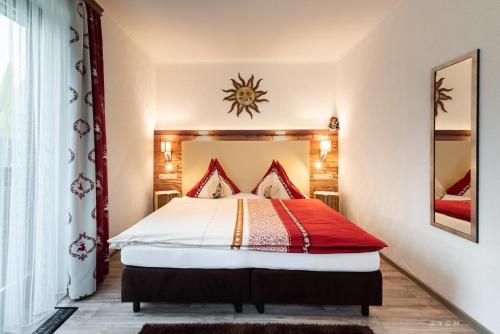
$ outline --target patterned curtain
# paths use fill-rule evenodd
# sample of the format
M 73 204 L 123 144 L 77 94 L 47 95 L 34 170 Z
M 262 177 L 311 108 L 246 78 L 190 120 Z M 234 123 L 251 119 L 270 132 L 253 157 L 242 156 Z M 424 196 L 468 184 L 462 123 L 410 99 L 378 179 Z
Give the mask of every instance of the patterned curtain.
M 97 283 L 101 282 L 108 271 L 108 256 L 107 179 L 104 107 L 104 94 L 102 48 L 102 35 L 99 15 L 86 5 L 83 0 L 70 1 L 71 11 L 70 38 L 70 91 L 69 126 L 72 130 L 69 142 L 70 189 L 71 193 L 68 218 L 69 230 L 69 281 L 68 290 L 70 298 L 77 299 L 95 293 Z
M 109 239 L 108 210 L 107 211 L 108 197 L 107 157 L 106 146 L 105 109 L 104 98 L 104 78 L 103 59 L 102 32 L 100 15 L 87 4 L 89 35 L 90 56 L 92 69 L 92 99 L 94 118 L 94 131 L 96 180 L 97 184 L 96 203 L 95 215 L 92 216 L 96 220 L 98 240 L 97 257 L 96 278 L 98 283 L 102 282 L 109 269 L 109 249 L 107 240 Z

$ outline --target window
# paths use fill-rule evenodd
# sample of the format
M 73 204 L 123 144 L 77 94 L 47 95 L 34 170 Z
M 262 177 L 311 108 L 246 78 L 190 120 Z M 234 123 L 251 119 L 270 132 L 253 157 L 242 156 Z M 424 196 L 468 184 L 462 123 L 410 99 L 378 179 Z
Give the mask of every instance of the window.
M 62 196 L 65 176 L 62 172 L 63 163 L 67 163 L 67 144 L 63 125 L 65 121 L 64 112 L 68 102 L 67 93 L 68 22 L 63 14 L 67 12 L 67 0 L 0 0 L 0 332 L 19 332 L 51 311 L 58 300 L 66 294 L 67 272 L 63 254 L 66 246 L 65 233 L 67 210 Z
M 12 161 L 12 141 L 13 121 L 12 117 L 13 113 L 13 100 L 16 94 L 21 94 L 22 85 L 25 85 L 25 67 L 21 65 L 21 59 L 25 59 L 25 45 L 26 41 L 25 30 L 26 29 L 7 16 L 1 14 L 8 14 L 6 2 L 0 0 L 0 35 L 0 44 L 2 47 L 2 52 L 0 52 L 0 224 L 0 269 L 7 268 L 9 252 L 9 227 L 11 199 L 10 201 Z M 0 270 L 0 289 L 7 289 L 7 270 Z M 0 305 L 5 304 L 5 294 L 0 292 Z M 4 319 L 6 315 L 3 311 L 0 315 L 0 323 L 4 323 Z

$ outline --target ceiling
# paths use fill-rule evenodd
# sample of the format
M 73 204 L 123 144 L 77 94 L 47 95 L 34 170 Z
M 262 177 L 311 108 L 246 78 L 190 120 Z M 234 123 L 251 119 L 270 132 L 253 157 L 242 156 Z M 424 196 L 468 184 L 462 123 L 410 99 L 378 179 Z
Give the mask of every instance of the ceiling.
M 113 18 L 122 29 L 157 63 L 169 63 L 278 62 L 282 63 L 335 62 L 360 41 L 397 7 L 399 0 L 193 0 L 99 0 L 107 15 Z

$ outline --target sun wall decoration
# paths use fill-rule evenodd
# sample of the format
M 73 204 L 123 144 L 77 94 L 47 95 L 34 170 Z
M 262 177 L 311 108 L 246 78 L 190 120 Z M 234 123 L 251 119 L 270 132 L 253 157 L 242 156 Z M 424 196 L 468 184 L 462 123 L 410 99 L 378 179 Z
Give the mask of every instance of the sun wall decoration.
M 259 79 L 254 86 L 254 77 L 253 73 L 247 82 L 241 76 L 239 72 L 238 74 L 239 82 L 233 79 L 231 79 L 234 89 L 222 90 L 224 93 L 231 93 L 222 100 L 233 102 L 228 113 L 230 113 L 234 110 L 237 110 L 236 115 L 239 117 L 242 112 L 245 111 L 253 118 L 252 110 L 253 111 L 260 114 L 257 103 L 262 102 L 270 102 L 266 99 L 259 98 L 267 93 L 267 91 L 258 90 L 260 83 L 263 79 Z
M 448 113 L 448 112 L 445 108 L 444 101 L 449 100 L 453 100 L 453 98 L 447 94 L 446 93 L 453 91 L 453 88 L 448 88 L 442 87 L 442 86 L 445 79 L 444 77 L 435 82 L 434 102 L 434 109 L 435 117 L 437 117 L 440 108 L 443 112 Z

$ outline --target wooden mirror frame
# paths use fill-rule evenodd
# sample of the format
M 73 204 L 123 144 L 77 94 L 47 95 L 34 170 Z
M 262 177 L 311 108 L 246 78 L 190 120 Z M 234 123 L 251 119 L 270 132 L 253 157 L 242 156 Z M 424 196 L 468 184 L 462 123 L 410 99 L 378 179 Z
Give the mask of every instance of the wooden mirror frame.
M 443 64 L 432 69 L 431 76 L 432 81 L 431 86 L 431 121 L 430 142 L 431 146 L 430 165 L 430 174 L 431 196 L 430 201 L 431 225 L 466 239 L 478 243 L 478 144 L 478 137 L 479 85 L 479 48 L 464 55 Z M 457 140 L 465 138 L 470 135 L 471 141 L 471 233 L 469 234 L 459 231 L 438 223 L 435 220 L 434 202 L 435 198 L 435 141 L 436 135 L 440 136 L 442 140 Z M 435 121 L 434 100 L 436 77 L 436 73 L 440 70 L 470 58 L 472 62 L 471 89 L 471 132 L 467 131 L 443 130 L 435 130 Z

